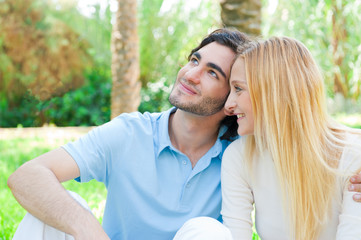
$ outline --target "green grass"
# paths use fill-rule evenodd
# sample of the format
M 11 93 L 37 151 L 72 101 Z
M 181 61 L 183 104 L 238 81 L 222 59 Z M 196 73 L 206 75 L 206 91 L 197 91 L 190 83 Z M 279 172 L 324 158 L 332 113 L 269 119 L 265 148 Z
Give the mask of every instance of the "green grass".
M 6 140 L 0 139 L 0 206 L 0 240 L 6 240 L 11 239 L 26 212 L 17 202 L 11 193 L 6 183 L 9 176 L 13 172 L 26 161 L 30 160 L 41 154 L 58 147 L 72 139 L 48 139 L 32 137 L 30 138 L 10 138 Z M 76 192 L 87 201 L 94 214 L 99 220 L 101 223 L 106 197 L 106 190 L 102 183 L 100 183 L 93 181 L 86 183 L 80 184 L 74 181 L 70 181 L 63 184 L 66 189 Z

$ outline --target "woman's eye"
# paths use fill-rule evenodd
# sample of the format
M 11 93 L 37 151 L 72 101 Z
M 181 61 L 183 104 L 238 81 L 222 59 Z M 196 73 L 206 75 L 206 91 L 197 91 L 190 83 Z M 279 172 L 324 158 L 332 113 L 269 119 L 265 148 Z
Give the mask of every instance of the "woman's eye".
M 236 92 L 239 92 L 243 90 L 243 89 L 237 86 L 234 86 Z

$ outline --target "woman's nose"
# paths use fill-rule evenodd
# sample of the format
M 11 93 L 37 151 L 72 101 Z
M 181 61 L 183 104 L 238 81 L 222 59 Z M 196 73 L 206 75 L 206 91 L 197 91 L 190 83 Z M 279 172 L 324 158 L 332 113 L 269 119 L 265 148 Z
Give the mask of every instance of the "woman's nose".
M 234 110 L 236 106 L 235 102 L 232 99 L 231 95 L 229 95 L 225 104 L 225 109 L 224 107 L 225 111 L 224 109 L 225 114 L 230 116 L 233 115 L 234 115 Z

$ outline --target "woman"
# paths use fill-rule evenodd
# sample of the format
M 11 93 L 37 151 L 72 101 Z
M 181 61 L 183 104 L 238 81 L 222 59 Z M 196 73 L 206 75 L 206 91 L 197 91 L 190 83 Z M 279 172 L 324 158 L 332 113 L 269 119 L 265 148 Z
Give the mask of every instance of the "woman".
M 230 81 L 231 91 L 225 107 L 229 115 L 237 115 L 238 131 L 239 135 L 244 136 L 231 144 L 224 154 L 222 162 L 222 212 L 224 223 L 231 231 L 234 239 L 252 239 L 252 221 L 251 214 L 254 204 L 256 211 L 256 229 L 262 240 L 273 239 L 295 239 L 299 240 L 328 239 L 361 239 L 361 205 L 353 201 L 351 192 L 347 190 L 349 176 L 359 170 L 361 165 L 361 134 L 359 130 L 351 129 L 334 122 L 326 112 L 325 93 L 321 74 L 311 54 L 303 44 L 293 39 L 285 37 L 275 37 L 264 41 L 254 41 L 240 49 L 240 53 L 233 66 Z

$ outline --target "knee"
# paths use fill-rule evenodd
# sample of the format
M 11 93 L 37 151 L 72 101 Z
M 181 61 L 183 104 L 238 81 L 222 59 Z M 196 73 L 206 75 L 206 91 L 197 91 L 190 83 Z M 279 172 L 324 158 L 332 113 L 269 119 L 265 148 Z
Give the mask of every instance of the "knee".
M 180 228 L 175 237 L 174 240 L 179 240 L 196 239 L 203 240 L 201 239 L 208 240 L 214 239 L 221 240 L 232 240 L 231 234 L 228 228 L 221 223 L 215 219 L 208 217 L 196 217 L 198 218 L 193 218 L 184 223 L 184 225 Z

